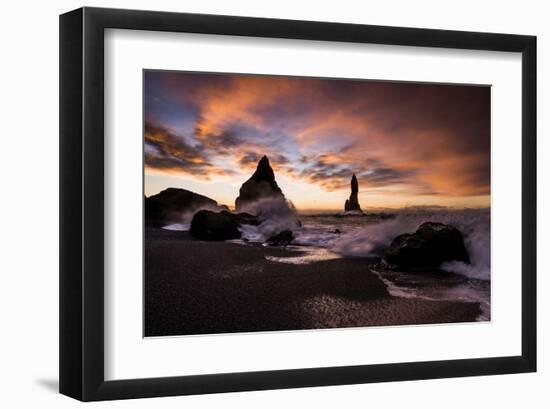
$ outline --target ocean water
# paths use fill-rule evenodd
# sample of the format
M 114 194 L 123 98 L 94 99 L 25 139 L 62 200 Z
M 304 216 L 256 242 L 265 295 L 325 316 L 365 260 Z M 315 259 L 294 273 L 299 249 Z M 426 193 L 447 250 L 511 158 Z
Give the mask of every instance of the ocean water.
M 348 257 L 381 258 L 394 237 L 404 233 L 412 233 L 423 223 L 428 221 L 445 223 L 458 228 L 462 233 L 472 264 L 457 262 L 444 263 L 440 268 L 448 275 L 420 272 L 392 271 L 385 269 L 382 263 L 373 270 L 386 284 L 391 295 L 399 297 L 415 297 L 436 300 L 476 301 L 480 303 L 482 312 L 477 320 L 484 321 L 490 320 L 491 271 L 490 238 L 490 209 L 469 209 L 459 210 L 437 209 L 405 209 L 384 213 L 367 213 L 363 215 L 336 213 L 318 213 L 302 214 L 276 211 L 270 211 L 264 214 L 264 221 L 257 226 L 245 225 L 240 227 L 242 239 L 233 241 L 244 245 L 264 243 L 269 237 L 283 230 L 292 230 L 295 238 L 291 246 L 285 247 L 291 251 L 296 251 L 296 256 L 286 257 L 266 256 L 268 260 L 281 263 L 304 264 L 330 259 Z M 171 230 L 189 230 L 189 223 L 184 223 L 164 227 Z
M 288 249 L 297 251 L 296 257 L 266 257 L 271 261 L 283 263 L 301 264 L 341 257 L 355 257 L 378 258 L 382 256 L 393 239 L 400 234 L 413 232 L 423 223 L 429 221 L 445 223 L 454 226 L 462 232 L 471 260 L 471 264 L 456 262 L 444 263 L 440 268 L 449 275 L 429 273 L 386 270 L 382 265 L 374 270 L 386 284 L 391 295 L 402 297 L 415 297 L 436 300 L 451 300 L 480 302 L 482 312 L 477 320 L 484 321 L 490 320 L 491 271 L 490 260 L 490 209 L 434 210 L 405 209 L 391 213 L 376 213 L 361 215 L 326 213 L 299 215 L 302 226 L 293 229 L 295 239 Z M 268 237 L 261 226 L 243 226 L 241 233 L 247 242 L 263 243 Z M 270 220 L 269 233 L 273 232 L 275 222 Z M 288 228 L 288 221 L 282 220 L 282 227 Z

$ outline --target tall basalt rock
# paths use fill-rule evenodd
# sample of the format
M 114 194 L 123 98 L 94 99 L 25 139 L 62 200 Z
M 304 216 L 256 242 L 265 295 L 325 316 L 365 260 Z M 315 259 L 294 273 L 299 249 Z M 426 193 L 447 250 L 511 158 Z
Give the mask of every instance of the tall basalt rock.
M 239 195 L 235 202 L 236 211 L 240 211 L 248 205 L 263 199 L 275 199 L 279 198 L 283 201 L 285 201 L 284 195 L 275 180 L 275 176 L 267 157 L 263 156 L 258 163 L 257 168 L 253 175 L 242 185 L 239 191 Z
M 345 209 L 344 209 L 346 212 L 351 211 L 362 212 L 361 208 L 358 201 L 358 182 L 355 174 L 354 173 L 351 179 L 351 193 L 349 199 L 346 200 L 345 205 Z

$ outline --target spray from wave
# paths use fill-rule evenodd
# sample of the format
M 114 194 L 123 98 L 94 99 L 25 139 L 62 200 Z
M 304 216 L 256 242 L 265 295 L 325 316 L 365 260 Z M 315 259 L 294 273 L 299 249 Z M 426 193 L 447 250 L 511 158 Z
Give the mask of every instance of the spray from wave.
M 396 236 L 405 233 L 412 233 L 423 223 L 428 221 L 444 223 L 455 227 L 462 232 L 465 244 L 471 259 L 471 264 L 456 261 L 444 263 L 441 267 L 442 270 L 461 274 L 470 278 L 486 280 L 490 280 L 490 209 L 466 209 L 464 210 L 447 210 L 423 212 L 416 210 L 414 214 L 402 212 L 393 220 L 384 221 L 354 230 L 331 242 L 329 248 L 340 255 L 357 257 L 382 256 L 385 250 Z
M 293 206 L 283 199 L 277 198 L 260 199 L 245 206 L 241 211 L 257 216 L 259 225 L 243 224 L 239 228 L 243 239 L 248 242 L 263 243 L 271 237 L 285 230 L 291 230 L 295 236 L 292 244 L 327 250 L 337 255 L 348 257 L 382 257 L 393 239 L 402 233 L 412 233 L 423 223 L 428 221 L 444 223 L 458 228 L 461 232 L 471 260 L 471 264 L 455 261 L 443 263 L 440 268 L 445 271 L 457 273 L 473 279 L 490 280 L 490 209 L 439 210 L 405 209 L 398 211 L 395 218 L 374 220 L 363 217 L 338 217 L 325 215 L 302 217 L 304 225 L 300 223 L 299 218 Z M 216 211 L 221 209 L 206 207 L 181 214 L 181 222 L 164 227 L 164 229 L 185 231 L 189 229 L 193 215 L 199 210 L 204 209 Z
M 354 230 L 344 235 L 337 240 L 333 241 L 330 246 L 332 251 L 345 256 L 360 257 L 375 257 L 382 256 L 385 250 L 397 235 L 416 230 L 417 225 L 415 220 L 401 217 L 392 220 L 384 221 Z
M 193 217 L 198 211 L 203 210 L 207 210 L 215 212 L 219 212 L 223 210 L 227 210 L 227 208 L 223 206 L 211 205 L 203 205 L 194 207 L 186 211 L 178 213 L 174 218 L 179 221 L 165 226 L 161 227 L 166 230 L 179 231 L 189 231 Z
M 243 238 L 252 242 L 263 242 L 275 235 L 285 230 L 294 231 L 300 228 L 300 223 L 294 207 L 284 199 L 280 198 L 266 198 L 244 205 L 241 212 L 252 214 L 256 216 L 259 221 L 259 225 L 241 225 L 239 229 Z

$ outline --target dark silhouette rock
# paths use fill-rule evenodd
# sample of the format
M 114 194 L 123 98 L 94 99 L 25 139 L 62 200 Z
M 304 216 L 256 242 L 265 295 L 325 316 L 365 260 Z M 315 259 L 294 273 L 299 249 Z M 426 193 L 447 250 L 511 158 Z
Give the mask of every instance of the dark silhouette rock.
M 443 262 L 450 261 L 461 261 L 466 263 L 470 263 L 470 259 L 464 244 L 463 237 L 460 231 L 454 227 L 440 223 L 430 222 L 426 222 L 421 225 L 415 233 L 398 235 L 392 242 L 386 253 L 384 260 L 391 265 L 397 268 L 412 269 L 438 269 Z
M 292 231 L 288 230 L 284 230 L 274 236 L 270 237 L 267 241 L 268 244 L 274 246 L 282 246 L 291 244 L 291 243 L 294 238 Z
M 346 200 L 345 205 L 345 209 L 343 209 L 347 212 L 351 211 L 358 212 L 362 212 L 361 208 L 358 201 L 358 182 L 355 174 L 354 173 L 351 179 L 351 193 L 349 199 Z
M 227 212 L 222 212 L 225 213 L 229 213 L 239 225 L 243 224 L 254 225 L 258 225 L 261 223 L 260 222 L 256 216 L 244 212 L 235 214 Z
M 224 210 L 220 212 L 215 212 L 207 210 L 199 210 L 193 217 L 190 230 L 191 235 L 197 238 L 204 240 L 218 241 L 234 239 L 242 237 L 237 227 L 244 224 L 253 225 L 259 225 L 260 222 L 256 216 L 246 213 L 234 213 Z
M 201 240 L 216 241 L 228 240 L 233 239 L 237 239 L 241 237 L 235 215 L 225 211 L 217 213 L 209 210 L 199 210 L 193 217 L 190 230 L 191 235 Z
M 282 192 L 275 180 L 274 172 L 270 165 L 268 158 L 264 155 L 259 162 L 256 170 L 252 176 L 242 185 L 239 191 L 239 195 L 236 200 L 235 205 L 237 211 L 238 211 L 247 205 L 255 202 L 261 199 L 274 198 L 279 198 L 285 200 Z
M 155 195 L 145 198 L 145 220 L 148 225 L 163 226 L 168 224 L 177 223 L 182 221 L 182 215 L 206 207 L 214 209 L 219 208 L 217 202 L 207 197 L 184 189 L 174 188 L 168 188 Z

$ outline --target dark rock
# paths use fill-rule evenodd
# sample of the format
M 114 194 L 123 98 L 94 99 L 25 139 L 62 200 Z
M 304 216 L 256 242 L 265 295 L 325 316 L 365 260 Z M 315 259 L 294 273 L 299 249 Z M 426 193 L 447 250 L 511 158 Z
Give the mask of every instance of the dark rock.
M 273 170 L 270 165 L 267 157 L 263 156 L 260 160 L 254 173 L 241 187 L 239 191 L 239 195 L 235 201 L 235 205 L 237 212 L 247 205 L 255 202 L 261 199 L 274 198 L 280 198 L 284 200 L 284 195 L 276 182 Z
M 415 233 L 398 235 L 392 242 L 386 253 L 384 260 L 391 265 L 396 267 L 408 269 L 438 269 L 443 262 L 450 261 L 461 261 L 466 263 L 470 263 L 470 259 L 464 244 L 463 237 L 460 231 L 454 227 L 440 223 L 426 222 L 421 225 Z
M 219 212 L 215 212 L 207 210 L 199 210 L 193 217 L 190 231 L 193 236 L 205 240 L 226 240 L 240 238 L 240 233 L 237 226 L 246 224 L 251 225 L 259 225 L 260 222 L 256 216 L 246 213 L 232 213 L 226 210 Z
M 291 243 L 294 238 L 292 231 L 288 230 L 284 230 L 276 235 L 269 238 L 267 241 L 269 245 L 277 246 L 281 246 L 288 245 Z
M 358 182 L 355 174 L 354 173 L 351 179 L 351 193 L 349 198 L 345 203 L 345 209 L 343 209 L 347 212 L 349 211 L 362 212 L 361 208 L 358 201 Z
M 233 216 L 235 220 L 238 224 L 258 225 L 261 223 L 260 222 L 257 217 L 248 213 L 243 212 L 235 214 L 227 212 L 222 212 L 224 213 L 228 213 Z
M 225 211 L 218 213 L 207 210 L 199 210 L 193 217 L 190 230 L 191 235 L 201 240 L 216 241 L 228 240 L 233 239 L 237 239 L 241 237 L 235 215 Z
M 168 188 L 155 195 L 145 198 L 145 221 L 149 225 L 163 226 L 169 224 L 181 222 L 182 216 L 186 213 L 193 212 L 204 207 L 210 207 L 214 209 L 218 207 L 217 202 L 209 198 L 184 189 L 172 188 Z

